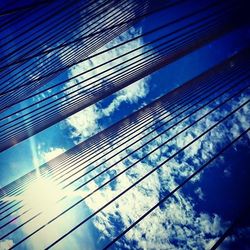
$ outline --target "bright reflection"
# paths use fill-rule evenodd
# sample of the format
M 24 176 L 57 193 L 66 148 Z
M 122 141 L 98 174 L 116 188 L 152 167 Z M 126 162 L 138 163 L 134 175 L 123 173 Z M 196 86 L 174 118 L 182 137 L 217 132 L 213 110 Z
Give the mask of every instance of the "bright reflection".
M 18 188 L 21 193 L 16 195 L 5 196 L 2 200 L 6 202 L 15 202 L 20 201 L 22 202 L 18 205 L 19 209 L 12 213 L 11 217 L 15 218 L 8 226 L 12 227 L 21 226 L 20 229 L 25 236 L 31 236 L 21 244 L 28 249 L 32 249 L 41 250 L 45 248 L 73 227 L 86 216 L 84 203 L 69 210 L 65 213 L 61 213 L 73 204 L 81 197 L 85 197 L 89 192 L 88 188 L 81 190 L 74 191 L 76 186 L 74 184 L 62 189 L 70 180 L 64 182 L 60 184 L 61 179 L 57 180 L 43 176 L 40 171 L 40 163 L 36 154 L 34 152 L 33 164 L 36 171 L 31 174 L 27 182 L 18 184 Z M 69 249 L 80 250 L 83 248 L 78 243 L 77 237 L 81 236 L 81 241 L 86 243 L 89 246 L 93 246 L 92 237 L 88 229 L 88 224 L 79 232 L 69 236 L 54 249 Z M 20 239 L 17 230 L 17 237 L 16 242 L 23 238 L 20 233 Z M 34 148 L 34 141 L 30 147 Z
M 48 178 L 42 176 L 36 160 L 34 160 L 35 170 L 34 175 L 31 175 L 29 180 L 24 185 L 20 184 L 18 188 L 23 189 L 23 192 L 17 195 L 5 196 L 2 200 L 6 202 L 21 201 L 18 205 L 19 208 L 10 215 L 15 219 L 7 227 L 20 226 L 20 230 L 28 237 L 22 244 L 25 248 L 39 250 L 45 248 L 73 227 L 86 216 L 84 203 L 69 210 L 65 213 L 61 213 L 73 204 L 81 197 L 85 197 L 89 190 L 80 190 L 74 191 L 75 187 L 74 185 L 70 185 L 69 187 L 62 189 L 65 183 L 61 184 Z M 83 248 L 78 243 L 77 237 L 81 237 L 81 241 L 86 243 L 89 246 L 94 246 L 90 232 L 88 230 L 88 225 L 79 232 L 69 236 L 54 249 L 69 249 L 80 250 Z M 17 232 L 15 235 L 18 238 L 13 241 L 17 242 L 24 237 Z M 6 230 L 11 231 L 11 228 Z
M 21 217 L 21 223 L 29 220 L 33 216 L 39 215 L 33 219 L 22 227 L 22 231 L 27 235 L 33 232 L 42 225 L 47 225 L 44 228 L 31 237 L 28 241 L 30 245 L 31 249 L 43 249 L 51 242 L 58 238 L 74 221 L 74 216 L 73 218 L 71 213 L 69 217 L 65 216 L 51 224 L 46 224 L 51 220 L 63 211 L 66 204 L 63 202 L 66 200 L 60 201 L 66 194 L 62 189 L 51 180 L 40 176 L 38 178 L 28 185 L 27 189 L 23 193 L 21 196 L 22 202 L 25 206 L 25 210 L 27 209 L 30 211 L 22 216 Z
M 32 209 L 33 212 L 37 212 L 42 211 L 49 210 L 49 213 L 53 213 L 56 212 L 52 210 L 56 209 L 57 211 L 58 206 L 58 202 L 61 198 L 65 196 L 64 192 L 56 185 L 51 181 L 47 179 L 41 177 L 37 177 L 39 178 L 34 181 L 28 186 L 26 191 L 22 194 L 22 198 L 23 202 L 28 209 Z

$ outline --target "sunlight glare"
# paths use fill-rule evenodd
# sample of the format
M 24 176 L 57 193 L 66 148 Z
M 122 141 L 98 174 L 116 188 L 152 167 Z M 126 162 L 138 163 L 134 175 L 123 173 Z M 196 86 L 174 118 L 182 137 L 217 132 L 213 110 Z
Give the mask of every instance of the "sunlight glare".
M 39 177 L 29 185 L 27 189 L 23 194 L 22 196 L 23 202 L 30 210 L 31 208 L 33 212 L 37 212 L 49 210 L 50 211 L 53 215 L 55 211 L 52 210 L 58 210 L 58 206 L 57 201 L 61 199 L 64 195 L 64 192 L 56 185 L 51 181 L 42 177 Z

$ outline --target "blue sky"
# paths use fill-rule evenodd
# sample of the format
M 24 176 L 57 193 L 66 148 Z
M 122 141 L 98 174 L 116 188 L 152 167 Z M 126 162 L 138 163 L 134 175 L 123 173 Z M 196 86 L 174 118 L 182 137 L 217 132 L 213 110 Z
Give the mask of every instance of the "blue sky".
M 0 178 L 0 187 L 5 185 L 45 162 L 105 128 L 163 95 L 174 88 L 193 78 L 216 64 L 233 55 L 249 44 L 250 34 L 248 27 L 243 27 L 228 34 L 183 57 L 160 70 L 78 113 L 1 153 L 0 158 L 1 173 Z M 114 248 L 118 247 L 126 249 L 133 248 L 153 248 L 158 249 L 164 246 L 191 249 L 195 248 L 200 249 L 212 243 L 225 229 L 241 210 L 249 193 L 246 191 L 249 180 L 248 164 L 249 160 L 249 135 L 243 138 L 238 145 L 228 151 L 198 177 L 179 191 L 161 207 L 157 209 L 119 241 Z M 205 138 L 198 145 L 168 164 L 169 170 L 161 170 L 153 175 L 132 192 L 125 195 L 114 205 L 108 208 L 60 242 L 55 249 L 66 248 L 73 245 L 75 249 L 82 249 L 83 244 L 88 249 L 99 249 L 109 242 L 111 238 L 125 228 L 151 205 L 155 204 L 161 196 L 172 188 L 198 167 L 195 158 L 200 163 L 218 148 L 223 146 L 229 138 L 233 138 L 240 130 L 249 126 L 249 104 L 247 108 L 233 120 Z M 18 249 L 42 248 L 58 235 L 62 234 L 77 223 L 120 190 L 145 173 L 145 166 L 149 168 L 161 161 L 171 152 L 190 139 L 190 133 L 185 135 L 168 147 L 169 153 L 166 149 L 156 153 L 152 159 L 148 159 L 129 174 L 120 179 L 74 209 L 55 223 L 48 227 L 48 232 L 42 231 L 36 236 L 27 241 L 27 245 L 22 243 Z M 146 31 L 152 24 L 157 25 L 161 23 L 160 18 L 150 19 L 142 22 L 131 29 L 106 46 L 111 46 L 118 42 Z M 64 74 L 55 79 L 53 83 L 76 74 L 84 67 L 91 66 L 90 61 L 84 64 L 75 66 Z M 32 224 L 8 239 L 15 243 L 38 225 Z M 245 98 L 249 97 L 249 93 L 212 117 L 210 115 L 210 123 L 218 116 L 223 115 Z M 82 194 L 71 195 L 58 209 L 59 210 L 76 201 Z M 147 42 L 147 38 L 135 42 L 131 47 L 140 45 Z M 143 154 L 161 141 L 157 141 L 142 152 Z M 229 245 L 238 238 L 232 238 L 224 243 Z M 104 59 L 122 52 L 115 51 Z M 132 161 L 140 156 L 135 155 L 128 161 Z M 104 180 L 100 179 L 93 186 L 100 184 Z M 63 223 L 61 230 L 54 230 Z M 121 169 L 126 166 L 126 162 L 120 165 Z M 201 124 L 196 131 L 201 131 Z M 115 173 L 109 172 L 110 177 Z M 43 223 L 42 219 L 36 223 Z M 188 161 L 188 165 L 183 159 Z
M 146 85 L 147 91 L 146 98 L 137 98 L 136 102 L 122 102 L 119 107 L 119 110 L 115 110 L 112 119 L 106 116 L 99 118 L 97 122 L 104 128 L 117 121 L 131 112 L 159 97 L 159 96 L 180 85 L 184 82 L 191 79 L 228 56 L 232 55 L 239 50 L 242 46 L 247 45 L 249 36 L 246 32 L 246 28 L 244 28 L 227 35 L 222 38 L 215 41 L 169 65 L 151 75 Z M 74 145 L 74 143 L 71 139 L 69 129 L 65 123 L 66 122 L 61 122 L 46 130 L 20 143 L 16 146 L 2 153 L 1 161 L 9 170 L 5 172 L 6 176 L 2 176 L 3 185 L 8 183 L 14 179 L 21 176 L 28 171 L 33 169 L 32 164 L 32 156 L 34 149 L 45 144 L 45 151 L 50 148 L 58 148 L 62 147 L 68 149 Z M 115 95 L 113 95 L 98 103 L 97 106 L 101 108 L 109 105 L 115 97 Z M 21 166 L 16 168 L 15 165 L 17 161 Z M 46 142 L 42 139 L 47 137 Z M 188 66 L 192 63 L 192 67 Z M 62 75 L 59 79 L 63 79 Z M 231 42 L 224 42 L 229 40 Z

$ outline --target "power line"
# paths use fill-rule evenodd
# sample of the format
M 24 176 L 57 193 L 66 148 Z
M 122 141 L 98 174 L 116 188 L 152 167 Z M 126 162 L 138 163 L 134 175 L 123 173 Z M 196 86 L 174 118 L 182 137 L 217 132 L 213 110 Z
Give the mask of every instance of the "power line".
M 202 119 L 215 110 L 221 105 L 223 105 L 223 103 L 227 102 L 225 101 L 222 103 L 218 106 L 218 105 L 207 113 L 201 117 L 197 120 L 196 119 L 195 123 Z M 241 109 L 239 108 L 243 105 L 242 103 L 242 105 L 232 112 L 230 114 L 234 113 L 235 112 L 239 109 Z M 190 127 L 194 125 L 194 123 L 193 123 L 188 126 L 189 127 Z M 244 103 L 244 106 L 245 105 L 250 101 L 248 101 Z M 225 117 L 220 121 L 224 121 L 222 120 L 227 119 Z M 178 134 L 179 134 L 183 132 L 184 131 L 180 131 Z M 211 127 L 210 128 L 210 129 L 214 127 L 215 125 Z M 227 115 L 226 117 L 230 116 L 231 115 Z M 103 185 L 98 188 L 100 188 L 104 185 L 103 183 Z M 119 173 L 119 174 L 120 175 L 122 172 Z M 198 136 L 196 139 L 199 138 Z M 70 209 L 73 207 L 68 208 Z M 174 136 L 177 136 L 177 133 L 176 135 Z M 116 175 L 115 179 L 117 177 Z M 185 129 L 187 129 L 186 127 Z M 21 225 L 20 226 L 21 228 Z
M 116 34 L 118 31 L 118 34 L 123 31 L 125 30 L 123 29 L 127 27 L 125 26 L 124 26 L 117 29 L 116 30 Z M 108 36 L 106 33 L 106 37 L 103 39 L 106 40 L 110 38 L 108 37 L 113 38 L 114 38 L 114 35 L 111 33 L 110 32 Z M 54 70 L 52 74 L 51 72 L 51 76 L 54 77 L 54 73 L 61 73 L 61 70 L 57 71 L 59 72 L 54 72 L 55 70 L 55 66 L 53 63 Z M 125 12 L 123 16 L 120 16 L 121 19 L 124 15 L 125 18 L 126 16 L 128 13 L 129 12 Z M 143 8 L 138 9 L 140 10 L 136 10 L 142 12 L 143 10 Z M 76 58 L 75 56 L 74 61 L 77 61 L 79 60 L 76 60 Z M 30 64 L 30 66 L 35 66 L 32 64 L 34 63 Z M 111 9 L 110 12 L 115 10 L 113 9 Z M 91 46 L 93 47 L 93 43 L 94 45 L 93 41 Z M 100 22 L 98 22 L 98 25 L 100 25 Z M 94 37 L 93 37 L 89 39 L 94 39 Z M 48 70 L 48 67 L 46 67 L 46 70 Z M 25 69 L 21 68 L 22 71 Z M 91 47 L 88 48 L 91 50 Z M 83 52 L 86 54 L 86 51 Z M 86 45 L 86 41 L 84 44 Z M 46 79 L 48 76 L 47 74 Z M 127 6 L 129 4 L 128 2 Z M 35 82 L 38 83 L 38 81 Z M 130 4 L 131 6 L 131 1 Z M 130 25 L 132 24 L 131 22 Z M 96 49 L 96 44 L 95 47 Z M 67 65 L 66 68 L 68 67 Z M 90 42 L 89 44 L 91 44 Z
M 165 62 L 169 63 L 169 58 L 162 58 L 161 60 L 155 61 L 155 57 L 154 59 L 150 59 L 152 62 L 157 63 L 152 70 L 152 66 L 147 66 L 147 68 L 146 69 L 145 63 L 143 63 L 144 67 L 137 70 L 137 74 L 140 75 L 141 73 L 140 77 L 133 76 L 133 81 L 140 79 L 140 78 L 145 76 L 145 73 L 148 74 L 156 70 L 160 67 L 165 64 Z M 123 87 L 127 86 L 123 84 L 119 85 L 112 90 L 108 90 L 107 88 L 107 94 L 103 96 L 103 93 L 106 93 L 102 91 L 102 96 L 98 97 L 101 98 L 102 98 L 110 94 L 114 91 L 116 91 Z M 67 105 L 68 113 L 67 111 L 67 116 L 68 116 L 80 110 L 84 107 L 86 107 L 85 103 L 84 102 L 82 107 L 81 105 L 81 107 L 76 110 L 73 109 L 73 110 L 69 108 L 69 105 Z M 50 122 L 51 123 L 46 126 L 44 126 L 47 123 L 43 123 L 43 124 L 44 129 L 49 126 L 53 124 L 54 122 L 58 122 L 59 120 L 57 119 L 53 122 L 50 116 Z M 60 107 L 60 119 L 66 118 L 64 117 L 66 116 L 62 117 L 62 104 Z M 97 93 L 93 92 L 93 90 L 90 91 L 95 94 L 95 102 L 99 99 L 96 100 L 96 96 L 98 98 Z M 46 109 L 41 112 L 43 113 L 49 109 L 51 109 L 47 107 Z M 127 84 L 131 82 L 131 80 L 126 80 Z M 64 98 L 62 97 L 56 99 L 54 102 L 58 100 Z M 23 138 L 25 138 L 25 137 L 24 133 L 23 135 L 19 135 Z M 180 49 L 177 56 L 181 55 Z M 90 105 L 94 102 L 90 100 Z M 186 53 L 185 49 L 182 53 Z M 78 100 L 81 97 L 77 96 Z M 48 117 L 48 113 L 47 112 L 46 117 Z M 128 74 L 126 74 L 126 77 L 128 77 Z M 106 84 L 107 83 L 102 84 L 105 86 Z M 92 96 L 89 93 L 88 96 Z M 80 100 L 83 100 L 82 96 Z M 37 127 L 36 125 L 37 131 L 39 125 Z M 15 137 L 15 140 L 17 140 L 17 137 Z M 174 57 L 172 60 L 177 58 Z M 137 66 L 137 68 L 142 66 L 140 65 L 141 66 Z M 197 43 L 196 41 L 196 45 L 197 47 Z M 87 98 L 86 100 L 87 102 L 88 104 Z M 35 126 L 33 123 L 33 127 Z M 192 46 L 191 49 L 193 49 Z M 133 65 L 135 65 L 134 62 Z M 33 117 L 34 119 L 34 114 Z M 35 132 L 34 130 L 33 133 Z M 79 107 L 79 103 L 78 106 Z
M 45 77 L 49 77 L 48 73 Z M 6 105 L 6 101 L 5 99 L 5 104 L 3 105 Z M 53 72 L 55 72 L 54 70 Z M 221 13 L 222 13 L 222 12 L 221 11 Z M 72 65 L 71 64 L 71 66 L 72 66 Z M 11 102 L 11 99 L 10 100 Z M 13 102 L 13 99 L 12 100 Z
M 217 70 L 213 69 L 206 73 L 192 81 L 191 82 L 191 83 L 184 85 L 186 88 L 187 89 L 191 92 L 195 93 L 194 91 L 200 87 L 199 84 L 197 88 L 197 83 L 199 82 L 201 77 L 204 78 L 204 75 L 208 78 L 209 74 L 213 73 Z M 215 86 L 216 87 L 212 87 L 211 83 L 211 79 L 210 81 L 206 81 L 207 83 L 205 86 L 207 85 L 213 89 L 212 93 L 214 93 L 222 88 L 223 88 L 223 84 L 219 83 L 220 84 L 216 83 L 219 79 L 217 79 L 217 81 L 213 83 Z M 224 78 L 220 78 L 220 82 L 221 81 L 226 81 L 228 77 L 232 81 L 233 79 L 228 72 L 223 72 L 224 76 Z M 244 74 L 244 72 L 240 71 L 236 76 L 236 72 L 234 72 L 234 79 L 241 81 L 241 79 L 240 79 Z M 204 97 L 203 95 L 205 94 L 199 93 L 202 98 L 201 100 L 205 100 L 207 96 L 209 96 L 210 94 L 205 87 L 203 91 L 206 93 Z M 170 99 L 166 97 L 169 97 L 168 95 L 165 97 L 164 98 L 163 96 L 163 100 L 161 100 L 162 98 L 158 101 L 162 102 L 164 100 L 168 100 L 169 103 Z M 236 83 L 229 87 L 227 90 L 229 90 L 238 85 L 237 81 Z M 115 135 L 109 134 L 108 133 L 107 138 L 111 139 L 114 138 Z M 180 93 L 178 92 L 179 99 L 183 101 L 184 100 Z M 224 65 L 225 63 L 216 67 L 220 69 L 223 65 L 225 67 Z M 81 151 L 81 155 L 83 158 L 87 158 L 86 157 L 84 154 L 83 156 Z M 119 138 L 121 135 L 121 131 L 119 128 Z M 173 104 L 177 101 L 175 100 L 174 99 L 174 103 L 169 105 L 169 106 L 173 106 Z M 226 62 L 234 59 L 231 58 L 227 60 L 226 61 Z M 192 90 L 191 86 L 194 85 L 195 88 Z M 92 151 L 91 147 L 86 147 Z M 69 163 L 67 163 L 67 168 L 69 168 Z M 53 171 L 55 171 L 55 166 L 53 166 Z M 190 99 L 186 98 L 191 102 L 192 99 L 188 98 Z M 225 91 L 220 94 L 221 97 L 221 95 L 226 92 Z M 98 142 L 98 145 L 101 146 L 100 142 Z M 236 67 L 235 66 L 234 71 L 238 68 Z M 189 104 L 193 105 L 196 103 L 191 103 Z M 163 106 L 163 110 L 167 108 Z M 157 111 L 153 111 L 158 113 L 159 111 L 158 109 Z M 75 156 L 76 152 L 74 149 L 74 154 Z M 246 73 L 248 72 L 246 68 L 245 74 Z M 195 102 L 198 104 L 200 100 L 199 101 Z M 77 162 L 72 163 L 75 165 Z M 142 117 L 140 115 L 140 121 Z M 108 144 L 109 142 L 111 140 L 108 140 Z M 242 54 L 246 55 L 245 53 Z M 194 84 L 195 82 L 196 84 L 196 85 Z M 175 89 L 174 93 L 176 91 Z M 184 105 L 183 105 L 184 107 L 186 106 Z M 188 109 L 189 108 L 185 109 L 188 110 Z M 178 116 L 177 114 L 176 118 Z M 109 128 L 108 132 L 110 130 Z M 94 142 L 93 145 L 95 145 Z M 173 112 L 172 114 L 176 111 Z M 78 145 L 77 148 L 79 147 Z M 225 77 L 226 75 L 226 79 Z
M 67 187 L 77 180 L 83 177 L 102 165 L 110 159 L 111 159 L 119 153 L 125 150 L 131 146 L 131 145 L 127 146 L 126 147 L 126 148 L 121 150 L 111 157 L 107 158 L 96 166 L 90 170 L 89 170 L 82 175 L 78 177 L 73 181 L 72 181 L 65 186 L 63 186 L 63 189 Z M 135 150 L 126 155 L 126 157 L 119 160 L 119 162 L 131 155 L 153 140 L 160 136 L 162 134 L 166 133 L 167 131 L 175 126 L 181 122 L 179 121 L 167 129 L 166 129 L 155 137 L 152 138 L 144 144 Z M 228 91 L 234 88 L 239 84 L 237 83 L 232 86 L 226 90 L 225 90 L 217 96 L 191 113 L 192 114 L 202 109 L 202 108 L 220 97 Z M 147 134 L 147 136 L 161 127 L 165 125 L 176 118 L 191 108 L 189 107 L 183 110 L 175 116 L 163 123 Z M 79 170 L 82 170 L 93 165 L 95 161 L 99 160 L 98 159 L 98 158 L 93 161 L 93 162 L 89 162 L 88 165 L 81 169 Z M 207 95 L 200 100 L 194 103 L 192 103 L 192 105 L 196 105 L 200 103 L 201 101 L 206 99 L 208 95 Z M 66 174 L 73 171 L 69 168 L 70 164 L 67 164 L 67 169 L 68 171 L 61 176 L 63 176 L 68 175 Z M 66 176 L 68 177 L 61 181 L 58 183 L 60 184 L 71 177 L 71 176 Z M 145 135 L 142 137 L 132 143 L 135 143 L 141 140 L 145 137 Z M 7 209 L 1 212 L 1 214 L 7 211 L 11 208 L 13 208 L 13 206 L 12 206 Z M 71 163 L 76 169 L 76 162 L 75 161 Z M 181 121 L 182 121 L 189 117 L 191 115 L 189 114 L 189 115 L 184 117 Z M 214 88 L 214 93 L 220 89 Z M 81 158 L 85 158 L 85 156 L 81 154 Z M 53 166 L 53 172 L 55 172 L 55 168 Z M 77 172 L 72 174 L 72 176 L 78 173 Z M 54 181 L 55 181 L 59 180 L 58 179 L 57 177 Z M 101 175 L 102 173 L 100 173 L 99 172 L 98 176 Z M 96 175 L 95 177 L 90 180 L 92 180 L 97 177 Z M 118 162 L 117 162 L 112 165 L 116 165 Z M 144 131 L 140 131 L 141 134 Z M 115 151 L 115 148 L 111 149 Z M 106 169 L 103 173 L 106 172 L 107 171 Z M 81 185 L 86 185 L 86 183 L 85 183 Z M 235 78 L 238 80 L 240 79 Z M 17 202 L 15 205 L 18 204 Z M 100 159 L 102 158 L 101 156 Z M 17 211 L 16 209 L 15 212 Z
M 104 247 L 103 249 L 107 249 L 110 247 L 123 236 L 139 223 L 152 212 L 156 209 L 162 204 L 170 197 L 172 196 L 181 188 L 202 171 L 209 165 L 213 162 L 221 155 L 226 152 L 229 148 L 250 131 L 250 128 L 249 128 L 243 132 L 233 140 L 217 153 L 202 166 L 195 171 L 194 173 L 184 180 L 184 181 L 171 191 L 163 198 L 156 204 L 152 207 L 138 219 L 134 222 L 125 230 Z M 216 244 L 215 246 L 210 249 L 216 249 L 218 245 Z M 226 235 L 229 230 L 228 231 L 222 236 L 226 236 Z M 230 228 L 230 232 L 231 230 L 233 228 Z M 220 238 L 223 240 L 225 239 Z
M 83 220 L 71 229 L 67 231 L 68 232 L 64 234 L 47 247 L 45 248 L 48 249 L 55 245 L 60 241 L 66 237 L 86 222 L 112 203 L 128 191 L 130 190 L 147 177 L 158 169 L 165 164 L 171 159 L 172 159 L 177 155 L 195 142 L 221 123 L 243 107 L 250 102 L 250 100 L 248 100 L 242 104 L 227 115 L 217 122 L 212 126 L 186 145 L 175 153 L 161 164 L 154 168 L 141 178 L 135 182 L 130 186 L 124 190 L 118 195 L 116 197 L 112 199 L 100 208 L 90 215 L 88 216 Z M 49 224 L 50 222 L 40 227 L 32 233 L 27 236 L 22 240 L 15 244 L 13 247 L 14 248 L 20 244 L 25 240 Z

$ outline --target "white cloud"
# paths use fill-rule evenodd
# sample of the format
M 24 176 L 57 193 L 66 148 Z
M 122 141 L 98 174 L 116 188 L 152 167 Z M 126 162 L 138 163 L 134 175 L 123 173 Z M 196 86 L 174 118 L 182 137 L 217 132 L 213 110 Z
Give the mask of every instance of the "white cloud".
M 198 196 L 200 198 L 198 199 L 204 200 L 204 194 L 201 188 L 200 187 L 196 189 L 195 192 Z
M 134 103 L 148 94 L 148 87 L 147 83 L 150 77 L 147 77 L 124 88 L 113 95 L 114 99 L 107 106 L 107 107 L 100 110 L 96 104 L 93 105 L 73 115 L 66 120 L 68 125 L 73 128 L 71 135 L 78 142 L 97 132 L 101 127 L 99 120 L 103 117 L 109 117 L 114 111 L 118 109 L 121 103 Z M 75 76 L 86 70 L 92 69 L 91 71 L 70 81 L 66 86 L 66 88 L 71 87 L 71 89 L 65 92 L 70 93 L 73 91 L 80 91 L 80 88 L 95 81 L 99 81 L 99 86 L 105 83 L 99 80 L 111 73 L 115 73 L 117 69 L 111 69 L 114 67 L 128 59 L 141 54 L 145 50 L 141 49 L 130 54 L 113 61 L 111 60 L 122 55 L 129 51 L 130 51 L 143 45 L 143 39 L 137 39 L 120 47 L 113 49 L 94 58 L 79 64 L 73 67 L 72 68 L 69 73 L 69 77 Z M 137 30 L 132 27 L 121 35 L 104 46 L 95 53 L 97 53 L 112 47 L 124 41 L 140 34 L 142 30 Z M 109 62 L 107 64 L 95 69 L 95 67 L 104 63 Z M 109 72 L 104 73 L 99 76 L 97 75 L 106 70 Z M 74 85 L 82 81 L 86 81 L 76 86 Z M 122 67 L 119 65 L 118 69 Z
M 41 229 L 35 234 L 23 242 L 21 246 L 25 246 L 28 249 L 43 249 L 46 247 L 77 223 L 81 217 L 85 212 L 80 210 L 81 214 L 75 210 L 56 220 L 55 223 L 47 224 L 54 217 L 60 213 L 63 209 L 74 201 L 82 193 L 74 192 L 73 194 L 72 190 L 66 189 L 62 190 L 54 181 L 42 176 L 38 175 L 37 178 L 29 183 L 26 188 L 21 194 L 14 196 L 14 195 L 6 197 L 2 200 L 9 201 L 22 201 L 22 207 L 13 215 L 21 215 L 21 217 L 15 220 L 12 224 L 21 225 L 19 224 L 26 223 L 20 228 L 24 235 L 29 235 L 42 225 L 46 224 L 46 227 Z M 94 249 L 94 242 L 87 228 L 75 234 L 68 237 L 66 241 L 63 241 L 58 245 L 53 248 L 57 249 L 82 249 L 80 244 L 78 238 L 90 249 Z M 63 148 L 50 148 L 44 151 L 39 146 L 37 157 L 47 161 L 51 160 L 65 151 Z M 15 244 L 10 240 L 6 240 L 1 242 L 0 243 L 0 249 L 8 249 Z M 66 201 L 58 202 L 65 195 L 69 197 Z M 30 222 L 26 224 L 29 219 L 35 216 Z M 40 215 L 36 217 L 37 213 L 41 213 Z M 18 244 L 19 236 L 16 241 Z M 40 159 L 36 161 L 42 161 Z M 24 212 L 27 210 L 28 208 L 28 212 Z M 7 226 L 7 232 L 9 229 Z
M 239 134 L 242 129 L 246 129 L 248 125 L 245 124 L 250 111 L 249 106 L 231 118 L 227 125 L 221 125 L 195 143 L 185 151 L 183 155 L 170 161 L 160 170 L 151 175 L 111 205 L 103 210 L 100 216 L 97 216 L 94 221 L 95 225 L 102 233 L 103 237 L 112 238 L 118 234 L 117 230 L 122 230 L 126 228 L 159 200 L 159 197 L 164 190 L 172 190 L 179 182 L 178 180 L 182 179 L 190 175 L 199 166 L 208 160 L 219 148 Z M 164 203 L 164 207 L 158 208 L 124 236 L 129 241 L 137 242 L 138 248 L 149 249 L 209 249 L 218 238 L 225 228 L 227 222 L 221 220 L 217 214 L 197 213 L 190 198 L 186 196 L 181 192 L 177 192 L 173 198 L 169 199 Z M 157 151 L 146 161 L 141 162 L 121 176 L 117 178 L 115 184 L 107 186 L 87 201 L 88 206 L 94 211 L 110 200 L 145 174 L 154 166 L 158 165 L 165 159 L 194 139 L 198 135 L 239 105 L 238 100 L 231 102 L 230 109 L 221 109 L 210 115 L 200 122 Z M 198 112 L 191 119 L 184 122 L 144 147 L 141 151 L 115 166 L 115 173 L 118 173 L 127 167 L 140 157 L 150 151 L 195 120 L 210 110 L 212 106 Z M 151 138 L 157 134 L 152 134 L 148 138 L 132 145 L 127 153 L 138 147 Z M 195 192 L 197 198 L 204 199 L 204 195 L 200 187 Z M 115 224 L 114 219 L 123 224 L 123 228 L 115 229 Z M 108 166 L 116 162 L 114 158 L 105 164 Z M 200 180 L 201 175 L 198 175 L 193 181 Z M 101 183 L 109 178 L 107 173 Z M 123 156 L 120 154 L 116 159 L 120 159 Z M 95 186 L 101 185 L 97 180 Z M 132 249 L 128 244 L 125 248 Z M 89 185 L 89 189 L 92 190 L 93 186 Z M 234 131 L 231 131 L 232 126 L 234 127 Z M 137 248 L 134 244 L 132 248 Z M 127 243 L 118 243 L 123 245 Z M 240 103 L 244 102 L 243 98 Z
M 64 148 L 49 148 L 49 150 L 40 152 L 40 157 L 42 157 L 45 162 L 47 162 L 53 159 L 66 151 L 65 150 Z
M 181 193 L 174 196 L 176 197 L 170 199 L 164 204 L 164 208 L 157 209 L 148 217 L 126 234 L 126 239 L 129 241 L 137 242 L 138 248 L 149 249 L 170 249 L 174 248 L 181 249 L 199 249 L 199 247 L 206 249 L 207 245 L 218 236 L 222 229 L 221 221 L 217 215 L 197 214 L 193 209 L 194 204 Z M 112 205 L 104 210 L 94 221 L 95 225 L 106 237 L 111 238 L 119 232 L 123 228 L 116 228 L 112 218 L 122 222 L 126 228 L 135 220 L 150 208 L 154 204 L 158 202 L 159 198 L 159 190 L 161 181 L 158 174 L 155 173 L 140 185 L 127 194 Z M 114 196 L 118 194 L 120 190 L 124 189 L 133 183 L 134 178 L 126 174 L 119 181 L 119 187 L 115 190 L 111 190 L 111 186 L 106 188 L 87 202 L 88 206 L 94 210 L 109 200 Z M 138 173 L 148 167 L 144 164 L 137 172 Z M 121 247 L 124 246 L 124 242 L 117 244 Z M 127 248 L 130 249 L 135 249 L 134 245 Z M 205 235 L 210 233 L 210 239 Z
M 11 240 L 2 240 L 4 241 L 0 241 L 0 250 L 7 250 L 11 248 L 14 244 L 15 243 Z
M 114 100 L 105 108 L 101 111 L 105 116 L 109 116 L 111 114 L 116 110 L 117 110 L 122 102 L 131 103 L 136 103 L 139 99 L 144 97 L 147 95 L 148 91 L 147 80 L 148 82 L 149 77 L 147 77 L 142 80 L 140 80 L 124 88 L 116 93 L 115 96 Z
M 159 171 L 155 172 L 118 200 L 104 210 L 95 217 L 94 222 L 96 228 L 100 230 L 102 236 L 100 240 L 104 239 L 106 236 L 111 238 L 121 230 L 127 227 L 152 206 L 157 203 L 166 190 L 171 190 L 179 184 L 179 181 L 193 173 L 195 169 L 208 159 L 216 152 L 218 147 L 222 146 L 229 138 L 232 139 L 241 131 L 242 127 L 246 128 L 247 124 L 244 124 L 247 119 L 240 117 L 248 115 L 250 109 L 243 109 L 240 116 L 234 116 L 229 123 L 229 127 L 236 126 L 233 131 L 229 130 L 223 125 L 209 133 L 187 149 L 181 157 L 177 157 L 166 164 Z M 194 207 L 194 203 L 190 198 L 180 191 L 171 198 L 166 201 L 162 207 L 158 208 L 148 217 L 130 231 L 126 236 L 127 241 L 136 241 L 139 247 L 149 249 L 173 248 L 186 249 L 205 249 L 212 245 L 224 228 L 225 222 L 222 221 L 217 214 L 197 213 Z M 211 115 L 163 147 L 159 149 L 149 158 L 141 162 L 121 176 L 111 185 L 107 186 L 86 200 L 87 206 L 92 210 L 96 210 L 148 172 L 153 167 L 159 164 L 176 151 L 188 143 L 228 112 L 228 110 L 219 110 L 215 114 Z M 140 157 L 158 146 L 189 124 L 193 120 L 198 118 L 211 108 L 207 108 L 194 115 L 191 120 L 185 121 L 180 124 L 159 137 L 135 154 L 131 155 L 128 159 L 117 164 L 113 170 L 103 175 L 103 179 L 96 180 L 90 183 L 87 187 L 90 192 L 107 179 L 126 168 Z M 73 210 L 70 214 L 65 217 L 60 218 L 59 221 L 43 230 L 32 239 L 33 247 L 41 239 L 46 243 L 79 222 L 85 215 L 77 210 Z M 128 142 L 121 143 L 122 148 L 125 148 L 129 143 L 133 143 L 128 150 L 108 160 L 103 168 L 109 166 L 159 133 L 155 132 L 135 144 L 135 138 L 128 137 Z M 44 222 L 40 217 L 35 223 L 24 229 L 28 232 Z M 43 153 L 45 158 L 55 154 L 55 152 L 62 152 L 61 149 L 51 149 L 47 152 Z M 93 163 L 93 167 L 106 158 L 102 155 L 102 159 Z M 121 228 L 117 228 L 114 220 L 121 222 Z M 197 197 L 203 198 L 200 190 L 196 192 Z M 230 109 L 234 109 L 237 102 L 233 102 Z M 119 150 L 113 150 L 110 155 L 114 154 Z M 176 121 L 172 121 L 166 127 L 170 126 Z M 140 138 L 147 133 L 145 132 L 140 134 Z M 200 180 L 200 175 L 194 180 L 196 181 Z M 99 171 L 95 171 L 90 175 L 92 176 Z M 65 227 L 59 227 L 62 222 Z M 84 195 L 79 192 L 75 195 Z M 56 231 L 57 227 L 61 229 Z M 75 120 L 76 123 L 80 121 Z
M 102 128 L 98 122 L 98 121 L 102 116 L 101 112 L 98 109 L 96 105 L 93 105 L 73 115 L 66 119 L 67 124 L 70 125 L 71 134 L 72 138 L 74 138 L 76 142 L 78 142 L 92 135 L 97 132 Z

